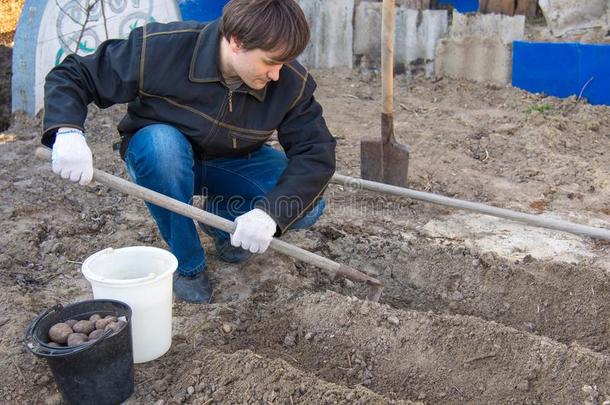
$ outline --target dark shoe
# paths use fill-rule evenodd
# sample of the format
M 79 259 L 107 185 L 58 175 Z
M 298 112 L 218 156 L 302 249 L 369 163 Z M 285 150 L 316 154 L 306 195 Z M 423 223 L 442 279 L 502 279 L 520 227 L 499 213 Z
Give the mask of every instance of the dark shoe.
M 212 237 L 215 243 L 217 254 L 222 261 L 230 263 L 241 263 L 252 257 L 253 253 L 239 247 L 235 247 L 231 245 L 229 234 L 223 231 L 211 227 L 201 223 L 199 223 L 202 230 L 207 234 Z
M 240 263 L 246 261 L 254 254 L 247 250 L 240 247 L 236 247 L 232 246 L 230 240 L 227 240 L 222 242 L 216 243 L 216 247 L 217 253 L 220 259 L 225 262 L 232 263 Z
M 206 272 L 205 271 L 192 276 L 184 276 L 180 275 L 176 272 L 173 277 L 173 291 L 177 298 L 183 301 L 195 303 L 209 303 L 212 298 L 212 294 L 213 290 Z

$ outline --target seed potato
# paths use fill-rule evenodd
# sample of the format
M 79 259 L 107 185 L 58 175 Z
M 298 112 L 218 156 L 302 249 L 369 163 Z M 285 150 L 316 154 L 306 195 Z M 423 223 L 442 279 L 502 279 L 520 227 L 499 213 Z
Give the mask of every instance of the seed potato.
M 94 323 L 98 320 L 103 318 L 98 314 L 94 314 L 90 316 L 89 320 L 93 322 Z
M 89 335 L 89 340 L 96 340 L 100 338 L 105 332 L 104 330 L 100 329 L 94 329 Z
M 74 333 L 72 329 L 67 323 L 57 323 L 50 328 L 48 334 L 50 340 L 56 343 L 61 344 L 65 344 L 70 334 Z
M 67 340 L 67 344 L 69 347 L 76 346 L 80 345 L 87 342 L 88 340 L 88 336 L 82 333 L 73 333 L 68 336 Z
M 109 323 L 118 321 L 117 320 L 117 318 L 109 315 L 104 318 L 97 320 L 95 324 L 95 328 L 104 330 Z
M 86 335 L 87 335 L 95 329 L 95 324 L 92 322 L 88 320 L 81 320 L 76 323 L 72 328 L 75 333 L 82 333 Z
M 67 324 L 72 328 L 78 321 L 74 319 L 70 319 L 63 322 Z

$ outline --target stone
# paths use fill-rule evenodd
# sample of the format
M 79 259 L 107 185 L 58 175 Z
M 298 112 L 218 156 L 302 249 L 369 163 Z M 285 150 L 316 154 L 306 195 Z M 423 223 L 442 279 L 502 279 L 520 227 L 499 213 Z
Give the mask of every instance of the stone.
M 393 324 L 394 325 L 399 325 L 399 319 L 395 316 L 389 316 L 387 319 L 389 323 Z
M 530 389 L 530 385 L 529 381 L 525 380 L 523 380 L 517 384 L 517 389 L 520 391 L 524 392 L 528 392 Z
M 607 3 L 607 0 L 590 0 L 586 1 L 578 0 L 539 0 L 539 6 L 553 35 L 560 37 L 572 31 L 608 26 L 607 14 L 610 8 Z
M 153 383 L 153 390 L 159 393 L 163 392 L 167 390 L 168 386 L 167 382 L 164 380 L 158 380 Z
M 292 333 L 289 333 L 285 336 L 283 344 L 287 347 L 294 347 L 296 344 L 296 333 L 294 332 L 290 332 Z

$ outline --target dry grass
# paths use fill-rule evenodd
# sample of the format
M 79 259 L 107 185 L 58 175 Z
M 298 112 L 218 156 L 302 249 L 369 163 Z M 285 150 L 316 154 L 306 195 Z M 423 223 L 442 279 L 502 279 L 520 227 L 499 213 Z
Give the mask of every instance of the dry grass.
M 0 45 L 5 45 L 12 46 L 14 34 L 16 28 L 23 4 L 24 4 L 25 0 L 0 0 Z

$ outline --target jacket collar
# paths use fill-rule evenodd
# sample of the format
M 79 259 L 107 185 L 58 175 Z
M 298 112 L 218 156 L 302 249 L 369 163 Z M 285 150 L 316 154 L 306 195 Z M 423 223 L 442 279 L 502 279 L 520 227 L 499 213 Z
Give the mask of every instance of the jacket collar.
M 199 83 L 222 82 L 222 77 L 219 66 L 220 48 L 220 18 L 204 26 L 199 34 L 197 40 L 191 61 L 189 73 L 189 79 L 193 82 Z M 268 85 L 259 90 L 252 89 L 243 83 L 235 92 L 249 93 L 259 101 L 264 102 Z

